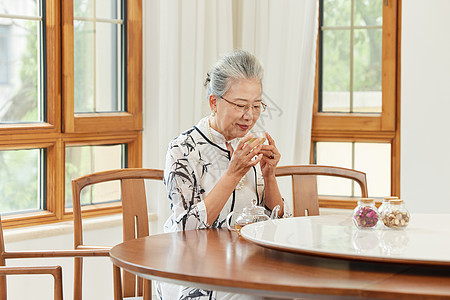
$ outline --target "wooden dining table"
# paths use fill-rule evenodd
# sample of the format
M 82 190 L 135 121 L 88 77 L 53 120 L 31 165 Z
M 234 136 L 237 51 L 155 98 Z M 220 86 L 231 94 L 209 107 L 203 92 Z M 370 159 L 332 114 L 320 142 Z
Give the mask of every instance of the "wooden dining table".
M 308 253 L 304 254 L 264 247 L 243 238 L 236 233 L 223 229 L 204 229 L 154 235 L 124 242 L 112 248 L 110 254 L 112 262 L 116 265 L 143 278 L 199 288 L 255 295 L 273 298 L 305 298 L 338 299 L 372 298 L 385 299 L 450 299 L 450 268 L 448 264 L 421 264 L 384 261 L 367 261 L 345 256 L 336 258 Z

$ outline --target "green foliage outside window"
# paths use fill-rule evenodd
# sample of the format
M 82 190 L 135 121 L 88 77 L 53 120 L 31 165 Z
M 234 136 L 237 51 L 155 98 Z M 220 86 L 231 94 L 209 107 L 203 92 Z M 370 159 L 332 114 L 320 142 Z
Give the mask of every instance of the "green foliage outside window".
M 353 52 L 354 58 L 353 64 L 354 68 L 353 91 L 381 91 L 381 65 L 382 29 L 372 29 L 356 28 L 354 31 L 354 48 Z M 332 92 L 350 92 L 350 28 L 336 28 L 338 29 L 325 30 L 323 34 L 323 66 L 325 75 L 323 78 L 323 91 Z M 328 27 L 346 27 L 351 25 L 351 0 L 323 0 L 323 26 Z M 382 1 L 378 0 L 356 0 L 354 7 L 354 26 L 382 26 Z
M 40 209 L 42 207 L 39 192 L 42 180 L 39 176 L 39 171 L 40 149 L 34 149 L 32 150 L 16 150 L 0 151 L 0 211 L 3 213 L 8 212 Z M 5 122 L 26 122 L 38 120 L 38 83 L 38 49 L 40 42 L 38 39 L 38 31 L 39 23 L 34 21 L 27 21 L 22 29 L 24 29 L 26 42 L 26 48 L 21 57 L 19 76 L 20 83 L 12 95 L 5 104 L 9 107 L 5 112 L 0 121 Z
M 40 180 L 39 175 L 39 167 L 40 149 L 33 149 L 31 150 L 16 150 L 0 151 L 0 212 L 4 213 L 8 212 L 28 210 L 35 210 L 41 208 L 39 201 L 39 186 Z

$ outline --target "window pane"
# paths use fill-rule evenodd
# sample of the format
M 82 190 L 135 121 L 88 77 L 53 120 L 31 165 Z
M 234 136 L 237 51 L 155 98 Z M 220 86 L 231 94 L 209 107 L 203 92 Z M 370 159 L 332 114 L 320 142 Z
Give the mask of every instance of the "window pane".
M 74 17 L 87 17 L 91 18 L 95 16 L 98 18 L 112 19 L 116 19 L 120 18 L 121 14 L 121 8 L 122 0 L 73 0 L 74 8 Z
M 116 19 L 120 18 L 121 14 L 121 10 L 120 8 L 122 1 L 120 0 L 95 0 L 96 4 L 96 7 L 97 17 L 111 19 Z
M 75 82 L 75 112 L 80 113 L 125 111 L 123 82 L 125 78 L 123 64 L 124 46 L 122 41 L 124 32 L 123 18 L 120 17 L 121 12 L 117 1 L 95 1 L 79 0 L 74 2 L 74 62 L 75 68 L 74 72 Z
M 382 0 L 356 0 L 350 1 L 324 0 L 323 15 L 323 23 L 329 26 L 322 29 L 321 81 L 322 85 L 320 93 L 321 97 L 319 107 L 321 112 L 372 113 L 381 113 L 382 109 L 381 79 L 382 47 L 383 4 Z M 337 26 L 345 26 L 345 28 L 332 28 Z M 346 18 L 349 23 L 344 23 Z
M 42 208 L 43 200 L 41 196 L 42 191 L 41 187 L 44 186 L 45 179 L 45 175 L 41 176 L 43 168 L 40 157 L 43 157 L 45 150 L 35 149 L 29 150 L 0 150 L 0 212 L 4 213 L 31 210 L 38 210 Z
M 391 179 L 391 145 L 387 143 L 355 143 L 355 169 L 365 172 L 367 176 L 368 187 L 369 195 L 372 197 L 383 197 L 391 195 L 390 187 Z
M 94 0 L 73 0 L 73 9 L 74 17 L 87 17 L 91 18 L 94 17 Z
M 351 143 L 335 142 L 317 142 L 315 146 L 315 163 L 319 165 L 324 165 L 337 166 L 347 168 L 352 168 L 352 147 Z M 352 196 L 352 184 L 351 180 L 326 176 L 318 176 L 317 179 L 319 195 L 344 196 Z
M 383 11 L 383 0 L 356 0 L 355 3 L 355 26 L 373 26 L 382 25 L 383 21 L 382 15 Z
M 349 112 L 350 96 L 350 54 L 349 50 L 350 42 L 350 30 L 331 30 L 323 32 L 323 50 L 322 73 L 322 107 L 321 111 L 326 112 Z
M 324 16 L 323 25 L 328 27 L 329 26 L 349 26 L 350 24 L 351 0 L 323 0 L 323 10 Z
M 315 142 L 315 162 L 319 165 L 328 165 L 341 167 L 358 170 L 366 173 L 367 178 L 369 197 L 383 197 L 390 194 L 391 145 L 388 143 L 362 143 L 340 142 Z M 324 176 L 318 178 L 318 189 L 320 195 L 345 196 L 361 196 L 360 189 L 357 183 L 351 184 L 347 179 L 335 179 Z
M 42 105 L 43 101 L 42 92 L 43 65 L 42 60 L 43 55 L 42 50 L 42 34 L 41 30 L 42 22 L 38 20 L 27 20 L 4 18 L 0 18 L 0 38 L 1 42 L 0 51 L 0 123 L 39 122 L 43 121 Z
M 0 14 L 10 14 L 14 15 L 33 16 L 39 16 L 39 6 L 37 3 L 41 2 L 40 1 L 32 0 L 4 0 L 0 1 Z
M 0 25 L 0 90 L 3 90 L 4 86 L 9 83 L 10 77 L 9 72 L 10 74 L 10 65 L 9 67 L 10 55 L 10 25 Z
M 94 112 L 94 87 L 95 83 L 94 78 L 95 74 L 94 65 L 94 29 L 93 22 L 74 21 L 74 84 L 75 88 L 74 93 L 74 106 L 75 112 Z
M 354 77 L 353 112 L 374 112 L 381 113 L 382 99 L 381 85 L 382 48 L 382 29 L 361 29 L 355 30 L 354 51 Z
M 122 91 L 121 70 L 121 55 L 119 55 L 121 47 L 120 33 L 121 25 L 104 23 L 97 23 L 97 30 L 96 41 L 97 47 L 97 71 L 96 104 L 96 111 L 122 111 L 121 93 Z M 117 47 L 113 48 L 114 44 Z
M 124 167 L 123 159 L 125 152 L 125 145 L 107 145 L 105 146 L 82 146 L 66 147 L 66 153 L 65 190 L 66 207 L 72 207 L 72 190 L 71 183 L 72 179 L 95 172 L 113 169 L 119 169 Z M 92 204 L 120 200 L 120 190 L 118 182 L 113 183 L 101 184 L 97 185 L 92 188 L 89 187 L 85 188 L 81 195 L 81 204 Z

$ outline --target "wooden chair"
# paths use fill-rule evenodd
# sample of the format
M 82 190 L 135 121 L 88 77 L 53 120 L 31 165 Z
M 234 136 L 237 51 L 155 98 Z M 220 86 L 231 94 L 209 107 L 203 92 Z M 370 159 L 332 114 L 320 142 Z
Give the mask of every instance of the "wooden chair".
M 5 260 L 17 258 L 21 259 L 26 258 L 42 258 L 49 257 L 53 258 L 58 257 L 87 257 L 110 254 L 107 252 L 96 252 L 88 250 L 52 250 L 30 251 L 5 251 L 4 240 L 1 220 L 0 216 L 0 300 L 7 300 L 7 290 L 6 275 L 19 275 L 42 274 L 52 275 L 54 278 L 54 300 L 63 300 L 62 277 L 62 270 L 60 266 L 42 266 L 24 267 L 20 266 L 8 267 L 5 266 Z
M 83 238 L 80 196 L 82 189 L 90 185 L 111 181 L 120 181 L 123 221 L 123 239 L 124 241 L 149 235 L 149 227 L 146 196 L 144 179 L 163 180 L 163 170 L 132 168 L 128 168 L 94 173 L 84 176 L 72 180 L 73 204 L 74 230 L 74 237 L 75 249 L 105 250 L 111 247 L 88 246 L 83 244 Z M 119 267 L 114 266 L 113 272 L 114 280 L 114 300 L 123 299 L 123 297 L 129 297 L 142 296 L 146 299 L 151 299 L 151 282 L 148 280 L 143 280 L 130 273 L 124 271 L 122 281 L 120 274 L 121 272 Z M 82 274 L 83 262 L 82 258 L 76 258 L 74 266 L 74 300 L 82 300 Z M 138 280 L 137 289 L 136 288 L 136 279 Z
M 361 194 L 364 199 L 368 197 L 366 174 L 362 172 L 350 169 L 331 166 L 309 165 L 295 165 L 293 166 L 281 166 L 276 168 L 276 177 L 287 176 L 292 176 L 293 200 L 293 216 L 319 215 L 319 202 L 317 188 L 317 175 L 333 176 L 350 179 L 356 181 L 359 185 L 361 189 Z

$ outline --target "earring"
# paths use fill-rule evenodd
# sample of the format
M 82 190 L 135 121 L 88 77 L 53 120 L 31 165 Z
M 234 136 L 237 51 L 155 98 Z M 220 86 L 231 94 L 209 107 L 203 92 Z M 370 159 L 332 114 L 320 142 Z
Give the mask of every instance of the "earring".
M 211 115 L 213 118 L 216 114 L 216 112 L 214 109 L 211 113 Z

